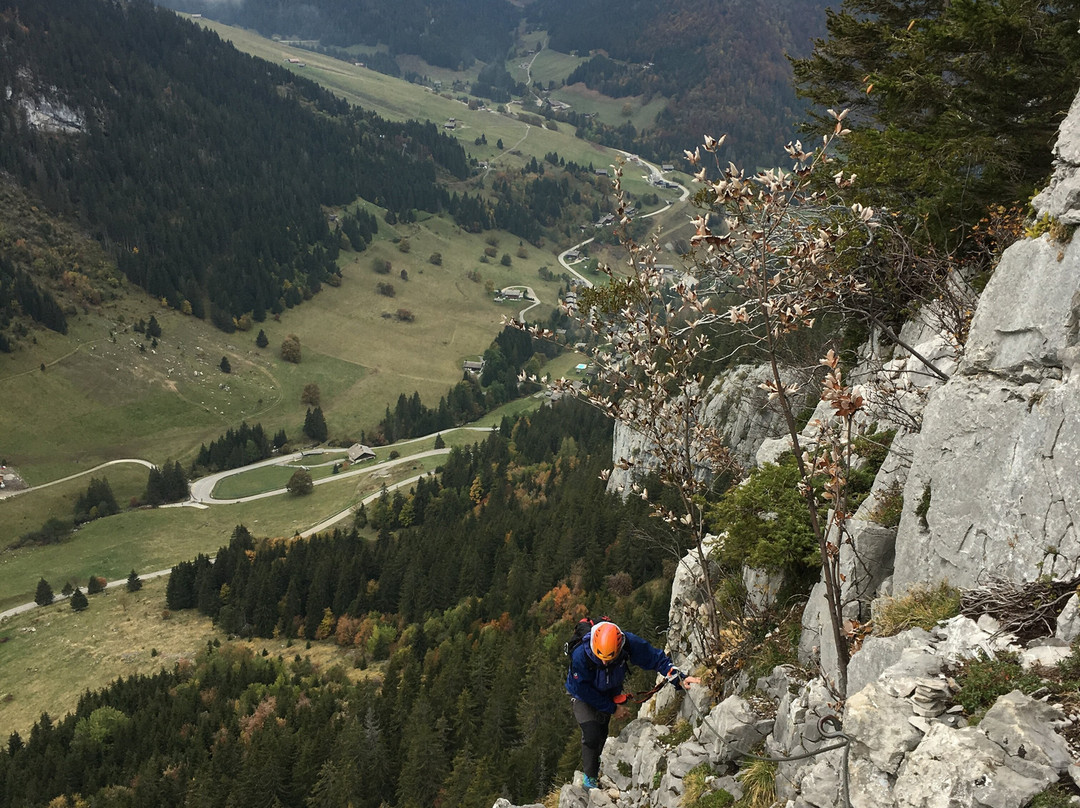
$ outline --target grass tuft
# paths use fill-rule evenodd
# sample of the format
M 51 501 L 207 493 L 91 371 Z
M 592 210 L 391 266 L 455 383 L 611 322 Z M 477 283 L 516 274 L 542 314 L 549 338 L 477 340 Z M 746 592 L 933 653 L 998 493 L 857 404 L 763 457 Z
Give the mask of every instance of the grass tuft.
M 940 621 L 953 617 L 960 613 L 960 592 L 943 581 L 935 586 L 915 587 L 905 596 L 898 598 L 888 598 L 876 606 L 874 616 L 874 635 L 879 636 L 892 636 L 910 628 L 918 627 L 927 630 L 932 628 Z
M 744 796 L 739 802 L 740 808 L 770 808 L 776 801 L 775 781 L 777 768 L 776 762 L 762 760 L 752 760 L 740 770 L 736 777 L 742 782 L 744 789 Z

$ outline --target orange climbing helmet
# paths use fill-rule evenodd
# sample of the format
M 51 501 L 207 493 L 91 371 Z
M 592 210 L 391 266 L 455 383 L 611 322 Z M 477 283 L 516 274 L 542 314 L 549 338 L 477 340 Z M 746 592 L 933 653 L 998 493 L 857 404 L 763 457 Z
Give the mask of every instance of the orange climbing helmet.
M 603 664 L 608 664 L 616 660 L 622 651 L 625 641 L 625 636 L 618 626 L 610 622 L 599 622 L 592 628 L 590 642 L 591 651 Z

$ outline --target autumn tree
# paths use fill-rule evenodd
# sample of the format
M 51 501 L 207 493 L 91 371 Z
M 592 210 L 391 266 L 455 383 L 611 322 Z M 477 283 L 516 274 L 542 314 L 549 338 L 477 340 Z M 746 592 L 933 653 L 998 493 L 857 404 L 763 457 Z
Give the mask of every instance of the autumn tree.
M 840 548 L 847 540 L 847 481 L 851 466 L 851 440 L 855 416 L 863 406 L 863 399 L 844 384 L 837 355 L 830 349 L 821 362 L 826 371 L 819 397 L 831 405 L 836 419 L 817 422 L 817 439 L 804 444 L 795 408 L 797 386 L 784 376 L 782 365 L 785 345 L 800 332 L 812 327 L 816 319 L 836 310 L 839 300 L 857 300 L 864 290 L 856 277 L 839 269 L 844 251 L 858 251 L 876 224 L 873 210 L 856 203 L 846 207 L 841 194 L 852 186 L 854 177 L 842 170 L 831 173 L 829 149 L 850 131 L 845 128 L 846 112 L 830 111 L 834 126 L 819 148 L 806 151 L 799 141 L 786 146 L 793 169 L 772 169 L 749 175 L 730 163 L 724 167 L 716 154 L 724 138 L 705 137 L 704 151 L 713 155 L 712 166 L 703 165 L 695 177 L 703 186 L 698 198 L 705 205 L 724 214 L 723 230 L 714 233 L 706 213 L 695 220 L 696 234 L 691 238 L 704 288 L 736 291 L 741 299 L 729 308 L 725 317 L 746 342 L 755 346 L 766 358 L 770 378 L 763 385 L 782 416 L 798 470 L 798 487 L 806 505 L 811 531 L 817 545 L 833 641 L 837 653 L 835 691 L 845 694 L 848 646 L 843 627 L 844 582 L 840 567 Z M 832 179 L 828 185 L 814 183 L 815 175 L 829 171 Z M 702 165 L 701 146 L 688 156 L 693 164 Z
M 298 364 L 301 360 L 301 347 L 299 338 L 294 334 L 289 334 L 282 343 L 280 349 L 281 358 L 285 361 Z
M 301 403 L 309 407 L 317 407 L 321 406 L 321 392 L 317 383 L 307 383 L 304 387 L 301 396 Z
M 291 476 L 286 485 L 286 489 L 290 494 L 298 496 L 306 495 L 312 493 L 313 489 L 313 481 L 310 473 L 305 469 L 298 469 Z

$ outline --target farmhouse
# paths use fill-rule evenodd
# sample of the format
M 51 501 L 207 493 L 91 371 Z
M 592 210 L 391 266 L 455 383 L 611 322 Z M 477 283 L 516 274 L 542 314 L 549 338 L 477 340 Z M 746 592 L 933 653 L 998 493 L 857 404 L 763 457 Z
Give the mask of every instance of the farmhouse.
M 347 451 L 349 461 L 353 463 L 365 460 L 374 459 L 376 455 L 372 448 L 359 443 L 354 443 Z
M 483 372 L 485 362 L 482 360 L 476 361 L 470 360 L 463 361 L 463 369 L 465 372 L 477 375 Z
M 507 288 L 500 291 L 502 299 L 507 300 L 522 300 L 524 293 L 521 289 Z

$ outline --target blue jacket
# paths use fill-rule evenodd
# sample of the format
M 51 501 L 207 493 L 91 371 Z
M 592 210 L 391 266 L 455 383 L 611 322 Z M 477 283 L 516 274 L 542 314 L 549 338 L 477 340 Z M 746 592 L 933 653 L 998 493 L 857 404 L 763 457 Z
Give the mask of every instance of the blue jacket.
M 627 672 L 627 661 L 643 669 L 653 670 L 665 675 L 675 666 L 666 654 L 635 634 L 624 632 L 625 644 L 619 659 L 607 666 L 603 665 L 591 651 L 591 634 L 586 636 L 572 653 L 565 689 L 571 696 L 584 702 L 600 712 L 612 714 L 617 708 L 613 698 L 621 693 Z

